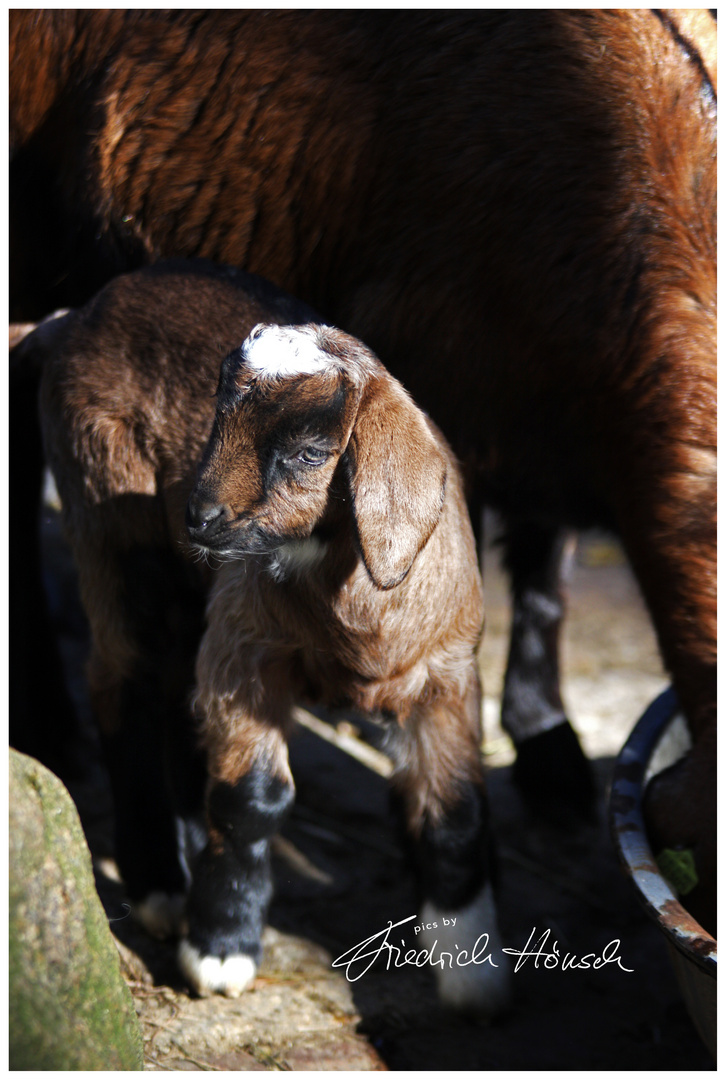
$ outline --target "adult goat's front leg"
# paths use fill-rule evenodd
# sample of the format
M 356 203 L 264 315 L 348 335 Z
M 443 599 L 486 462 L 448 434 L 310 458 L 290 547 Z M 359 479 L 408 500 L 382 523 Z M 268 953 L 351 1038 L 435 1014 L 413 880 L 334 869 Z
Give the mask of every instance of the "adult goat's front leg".
M 560 693 L 559 636 L 564 610 L 562 590 L 562 567 L 569 536 L 565 532 L 528 523 L 510 522 L 505 537 L 506 564 L 510 574 L 513 610 L 510 645 L 502 703 L 502 725 L 515 744 L 517 756 L 513 770 L 513 778 L 528 805 L 539 815 L 559 817 L 562 811 L 591 817 L 594 809 L 595 790 L 591 766 L 582 751 L 577 736 L 566 715 Z

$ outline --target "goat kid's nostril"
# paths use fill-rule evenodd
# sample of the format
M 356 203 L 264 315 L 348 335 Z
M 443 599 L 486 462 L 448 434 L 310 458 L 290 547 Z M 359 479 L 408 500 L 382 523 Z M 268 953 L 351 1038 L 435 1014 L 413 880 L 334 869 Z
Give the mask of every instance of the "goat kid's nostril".
M 214 532 L 214 527 L 222 524 L 226 516 L 224 505 L 212 504 L 192 496 L 187 505 L 185 519 L 185 523 L 188 530 L 195 533 L 204 532 Z

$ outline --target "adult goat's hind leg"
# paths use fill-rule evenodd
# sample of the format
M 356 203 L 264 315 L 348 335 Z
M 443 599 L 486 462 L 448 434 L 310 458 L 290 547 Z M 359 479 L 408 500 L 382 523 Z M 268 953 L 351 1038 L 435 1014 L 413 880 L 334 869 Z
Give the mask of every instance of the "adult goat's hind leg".
M 526 802 L 538 816 L 559 819 L 563 813 L 591 817 L 594 811 L 595 789 L 591 767 L 581 748 L 576 734 L 565 713 L 560 690 L 559 637 L 564 611 L 562 569 L 569 534 L 558 530 L 520 521 L 511 521 L 505 535 L 505 562 L 510 575 L 512 602 L 512 625 L 502 704 L 502 725 L 515 744 L 517 755 L 512 776 Z
M 621 536 L 654 621 L 663 658 L 689 724 L 694 746 L 684 760 L 652 780 L 646 793 L 645 817 L 655 855 L 665 848 L 688 849 L 693 855 L 698 883 L 683 902 L 710 932 L 715 934 L 716 900 L 716 487 L 715 435 L 703 421 L 704 432 L 693 423 L 695 409 L 687 413 L 679 407 L 670 426 L 653 434 L 620 487 L 619 508 Z M 674 435 L 683 429 L 683 412 L 688 423 L 683 436 L 666 444 L 656 436 L 664 430 Z

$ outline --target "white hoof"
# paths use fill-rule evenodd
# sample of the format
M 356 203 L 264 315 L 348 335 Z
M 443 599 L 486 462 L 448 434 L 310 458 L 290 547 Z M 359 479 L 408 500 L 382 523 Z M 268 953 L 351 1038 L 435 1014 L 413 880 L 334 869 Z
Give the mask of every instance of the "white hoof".
M 480 894 L 466 907 L 455 911 L 442 911 L 429 902 L 424 905 L 421 915 L 422 922 L 429 928 L 422 931 L 417 940 L 432 952 L 430 959 L 436 974 L 438 995 L 443 1005 L 462 1011 L 473 1011 L 488 1016 L 497 1015 L 507 1007 L 511 998 L 511 966 L 503 951 L 491 884 L 487 884 Z
M 257 972 L 257 965 L 251 957 L 240 954 L 228 956 L 223 960 L 214 956 L 202 954 L 185 938 L 180 942 L 178 952 L 178 963 L 193 989 L 202 995 L 220 993 L 230 997 L 237 997 L 252 983 Z
M 131 914 L 146 930 L 153 937 L 161 940 L 179 935 L 184 932 L 184 914 L 186 899 L 183 894 L 175 894 L 171 895 L 161 892 L 153 892 L 142 901 L 131 904 Z

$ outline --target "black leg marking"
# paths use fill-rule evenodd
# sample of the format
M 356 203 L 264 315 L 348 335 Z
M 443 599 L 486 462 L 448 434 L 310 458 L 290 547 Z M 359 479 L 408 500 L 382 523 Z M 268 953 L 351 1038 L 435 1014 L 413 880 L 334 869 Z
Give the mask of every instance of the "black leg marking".
M 294 799 L 294 788 L 288 780 L 270 774 L 265 769 L 258 766 L 253 768 L 233 785 L 221 782 L 215 783 L 208 794 L 207 809 L 210 825 L 225 837 L 240 860 L 244 860 L 248 847 L 263 839 L 269 839 L 279 828 Z
M 435 824 L 426 820 L 420 835 L 414 842 L 414 856 L 422 899 L 418 915 L 420 920 L 415 947 L 431 950 L 430 961 L 435 966 L 439 995 L 443 1004 L 458 1010 L 494 1015 L 507 1007 L 510 997 L 510 968 L 502 949 L 491 873 L 493 861 L 489 831 L 489 816 L 486 795 L 482 786 L 469 782 L 461 787 L 458 801 Z
M 218 782 L 210 790 L 207 803 L 210 840 L 193 865 L 193 881 L 187 907 L 188 937 L 181 945 L 179 957 L 181 966 L 194 988 L 201 992 L 218 991 L 234 996 L 241 992 L 254 976 L 261 952 L 261 937 L 272 892 L 268 840 L 278 830 L 295 796 L 291 782 L 270 775 L 264 768 L 256 767 L 234 785 Z
M 414 863 L 422 901 L 429 901 L 443 909 L 459 909 L 470 903 L 481 890 L 490 877 L 491 849 L 489 830 L 489 812 L 486 794 L 482 788 L 471 783 L 467 783 L 459 801 L 435 826 L 427 819 L 418 838 L 412 842 Z
M 239 955 L 250 957 L 258 965 L 261 955 L 261 938 L 272 893 L 268 840 L 264 839 L 247 846 L 242 862 L 230 843 L 222 842 L 216 850 L 208 845 L 193 864 L 193 885 L 187 902 L 188 940 L 201 957 L 213 956 L 221 960 Z

